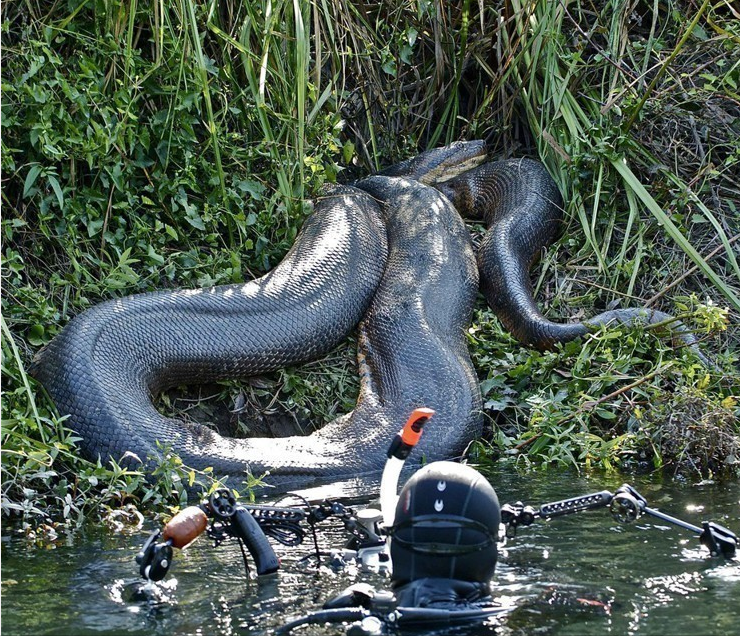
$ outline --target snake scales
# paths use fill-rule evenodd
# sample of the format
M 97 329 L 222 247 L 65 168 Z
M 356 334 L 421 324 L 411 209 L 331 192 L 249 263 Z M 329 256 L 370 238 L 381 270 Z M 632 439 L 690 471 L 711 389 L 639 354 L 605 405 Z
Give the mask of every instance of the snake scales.
M 492 226 L 478 254 L 484 293 L 502 320 L 522 342 L 542 347 L 586 333 L 588 325 L 556 325 L 542 318 L 533 299 L 527 270 L 544 245 L 552 240 L 560 224 L 561 204 L 558 190 L 540 163 L 527 160 L 487 163 L 431 187 L 431 183 L 482 160 L 485 150 L 483 142 L 466 142 L 428 152 L 351 186 L 338 186 L 321 197 L 284 260 L 266 276 L 248 283 L 193 290 L 157 291 L 103 302 L 76 317 L 36 356 L 30 371 L 42 383 L 81 440 L 80 447 L 88 459 L 112 458 L 130 463 L 161 455 L 161 442 L 180 455 L 186 465 L 226 475 L 261 474 L 269 470 L 268 484 L 289 487 L 329 478 L 336 480 L 381 469 L 389 440 L 414 408 L 425 405 L 438 411 L 414 456 L 431 461 L 458 456 L 482 430 L 480 393 L 464 337 L 478 288 L 478 271 L 470 237 L 457 210 Z M 252 376 L 319 357 L 341 342 L 359 322 L 358 357 L 361 385 L 357 408 L 308 436 L 237 439 L 222 437 L 206 426 L 164 417 L 154 407 L 150 397 L 170 386 Z M 633 312 L 607 312 L 590 323 L 635 319 Z

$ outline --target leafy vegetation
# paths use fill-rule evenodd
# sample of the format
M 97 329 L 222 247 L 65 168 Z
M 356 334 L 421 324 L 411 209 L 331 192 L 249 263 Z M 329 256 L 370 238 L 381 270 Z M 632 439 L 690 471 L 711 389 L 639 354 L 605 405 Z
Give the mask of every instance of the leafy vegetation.
M 259 0 L 247 3 L 185 0 L 84 0 L 60 3 L 31 0 L 2 7 L 2 194 L 3 514 L 76 521 L 107 507 L 131 503 L 162 508 L 180 503 L 192 474 L 171 457 L 153 481 L 121 467 L 93 465 L 78 458 L 74 438 L 25 369 L 34 353 L 76 314 L 105 299 L 158 288 L 207 286 L 248 280 L 270 270 L 288 250 L 322 183 L 365 174 L 424 148 L 463 138 L 486 138 L 496 156 L 535 155 L 545 162 L 567 200 L 567 228 L 534 275 L 538 297 L 552 319 L 577 319 L 614 305 L 655 307 L 674 313 L 706 335 L 702 344 L 724 371 L 705 370 L 691 354 L 646 329 L 600 331 L 548 354 L 520 348 L 481 306 L 469 336 L 492 426 L 478 456 L 511 456 L 524 465 L 564 463 L 583 468 L 641 464 L 702 474 L 738 473 L 740 377 L 737 370 L 740 279 L 736 245 L 740 231 L 740 14 L 728 0 L 642 2 L 514 0 L 492 3 L 414 1 L 347 3 L 336 0 Z M 200 393 L 163 395 L 163 410 L 197 407 L 227 414 L 221 418 L 237 432 L 256 432 L 253 420 L 293 410 L 302 426 L 319 424 L 351 408 L 357 389 L 348 343 L 327 360 L 242 384 L 227 383 Z

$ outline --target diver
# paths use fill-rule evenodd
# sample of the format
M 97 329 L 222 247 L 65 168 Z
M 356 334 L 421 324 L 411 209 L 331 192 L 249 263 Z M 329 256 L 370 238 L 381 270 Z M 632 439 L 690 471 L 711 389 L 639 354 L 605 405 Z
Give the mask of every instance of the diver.
M 482 474 L 469 465 L 446 461 L 435 462 L 423 467 L 410 477 L 396 497 L 399 470 L 433 411 L 417 409 L 389 448 L 388 459 L 381 483 L 381 504 L 382 521 L 378 534 L 388 538 L 383 547 L 389 551 L 390 590 L 376 590 L 364 583 L 353 585 L 324 604 L 323 609 L 286 624 L 277 633 L 286 633 L 303 624 L 353 621 L 347 631 L 348 636 L 375 636 L 397 632 L 399 628 L 450 627 L 472 622 L 480 622 L 510 610 L 493 598 L 491 587 L 498 556 L 498 546 L 503 539 L 515 536 L 517 527 L 529 525 L 540 519 L 548 519 L 608 506 L 616 519 L 622 522 L 634 521 L 642 514 L 648 514 L 696 533 L 712 554 L 733 558 L 738 544 L 736 534 L 712 521 L 698 527 L 648 507 L 645 499 L 627 483 L 613 493 L 606 490 L 541 505 L 537 510 L 520 502 L 501 506 L 494 488 Z M 366 549 L 373 550 L 371 541 Z M 603 606 L 599 601 L 589 602 Z
M 438 461 L 423 467 L 411 476 L 397 495 L 397 487 L 403 464 L 421 436 L 423 428 L 435 413 L 432 409 L 415 409 L 390 445 L 380 487 L 380 516 L 375 533 L 368 527 L 370 535 L 388 537 L 374 549 L 371 539 L 364 550 L 376 549 L 390 553 L 391 590 L 376 590 L 366 584 L 355 584 L 325 603 L 322 610 L 286 624 L 279 633 L 286 633 L 303 624 L 355 620 L 346 633 L 351 636 L 376 636 L 396 627 L 453 624 L 481 619 L 505 611 L 492 597 L 490 586 L 497 560 L 497 549 L 502 518 L 499 501 L 493 486 L 472 466 L 448 461 Z
M 405 462 L 435 411 L 416 408 L 390 445 L 380 485 L 380 510 L 368 509 L 357 512 L 333 500 L 302 507 L 237 503 L 232 492 L 224 488 L 214 491 L 202 504 L 183 509 L 160 531 L 153 532 L 136 558 L 142 577 L 155 582 L 164 578 L 172 562 L 172 548 L 183 548 L 205 531 L 218 544 L 233 537 L 239 541 L 247 570 L 246 546 L 259 575 L 268 575 L 278 570 L 281 565 L 267 537 L 292 547 L 303 543 L 306 523 L 313 533 L 317 557 L 321 556 L 315 534 L 319 523 L 331 518 L 340 519 L 351 538 L 341 553 L 365 565 L 373 564 L 390 569 L 390 590 L 376 590 L 366 583 L 356 583 L 325 603 L 322 609 L 285 624 L 277 633 L 287 633 L 302 625 L 349 621 L 348 636 L 377 636 L 405 628 L 453 626 L 473 621 L 482 621 L 509 610 L 493 599 L 490 587 L 497 561 L 499 541 L 515 536 L 517 528 L 538 521 L 608 506 L 617 521 L 629 523 L 645 513 L 695 533 L 712 554 L 734 558 L 739 539 L 730 530 L 713 522 L 703 521 L 701 528 L 649 507 L 644 497 L 626 483 L 614 493 L 605 490 L 543 504 L 536 509 L 518 502 L 501 506 L 492 484 L 471 466 L 443 460 L 423 467 L 411 476 L 398 494 L 398 483 Z
M 390 552 L 393 565 L 392 586 L 401 605 L 417 607 L 457 604 L 461 602 L 479 601 L 490 595 L 489 583 L 492 578 L 496 564 L 501 516 L 498 498 L 492 486 L 479 472 L 469 466 L 451 462 L 437 462 L 420 469 L 403 487 L 396 509 L 395 522 L 391 530 Z
M 362 608 L 370 613 L 348 629 L 350 635 L 383 634 L 390 621 L 394 626 L 434 624 L 450 624 L 479 619 L 502 612 L 502 607 L 493 601 L 490 586 L 496 565 L 501 513 L 498 498 L 493 487 L 478 471 L 467 465 L 441 460 L 421 468 L 404 484 L 395 507 L 394 523 L 387 529 L 392 567 L 390 592 L 376 590 L 365 584 L 356 584 L 324 604 L 324 611 L 290 623 L 282 629 L 286 632 L 301 624 L 341 618 L 340 608 Z M 346 619 L 356 615 L 347 612 Z

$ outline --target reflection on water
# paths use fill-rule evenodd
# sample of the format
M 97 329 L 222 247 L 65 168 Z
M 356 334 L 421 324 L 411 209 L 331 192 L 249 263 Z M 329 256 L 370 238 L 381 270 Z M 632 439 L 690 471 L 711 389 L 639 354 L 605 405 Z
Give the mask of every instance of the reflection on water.
M 140 580 L 134 558 L 153 526 L 149 525 L 134 535 L 116 534 L 101 528 L 79 534 L 50 549 L 31 546 L 5 527 L 2 545 L 2 633 L 6 635 L 45 634 L 158 634 L 270 635 L 286 621 L 319 609 L 324 601 L 360 580 L 381 589 L 388 586 L 388 576 L 352 566 L 337 570 L 306 557 L 313 552 L 310 537 L 299 548 L 276 547 L 283 566 L 277 575 L 246 579 L 241 555 L 236 543 L 213 548 L 205 536 L 176 557 L 166 581 L 155 584 Z M 635 525 L 618 525 L 606 510 L 597 510 L 520 528 L 517 536 L 501 549 L 495 580 L 496 600 L 512 610 L 481 625 L 422 632 L 426 634 L 499 635 L 550 634 L 554 635 L 625 634 L 645 636 L 683 633 L 720 634 L 734 633 L 740 623 L 740 562 L 711 558 L 694 536 L 665 523 L 643 517 Z M 708 518 L 740 532 L 740 489 L 737 483 L 694 485 L 651 477 L 630 480 L 652 506 L 696 524 Z M 533 505 L 604 489 L 615 490 L 622 482 L 616 478 L 585 478 L 571 474 L 536 473 L 522 476 L 501 467 L 490 477 L 502 502 L 522 501 Z M 322 550 L 341 546 L 344 536 L 340 527 L 327 525 L 320 536 Z M 307 635 L 345 634 L 340 626 L 306 626 L 293 633 Z

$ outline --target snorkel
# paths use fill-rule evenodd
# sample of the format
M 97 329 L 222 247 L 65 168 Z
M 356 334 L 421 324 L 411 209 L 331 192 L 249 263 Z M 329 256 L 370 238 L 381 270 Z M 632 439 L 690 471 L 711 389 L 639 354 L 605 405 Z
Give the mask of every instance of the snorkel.
M 436 412 L 429 408 L 418 408 L 413 411 L 403 427 L 394 438 L 387 452 L 387 460 L 382 475 L 380 487 L 380 502 L 383 526 L 387 529 L 393 525 L 395 517 L 395 512 L 398 496 L 398 481 L 405 462 L 411 451 L 419 441 L 424 426 Z

